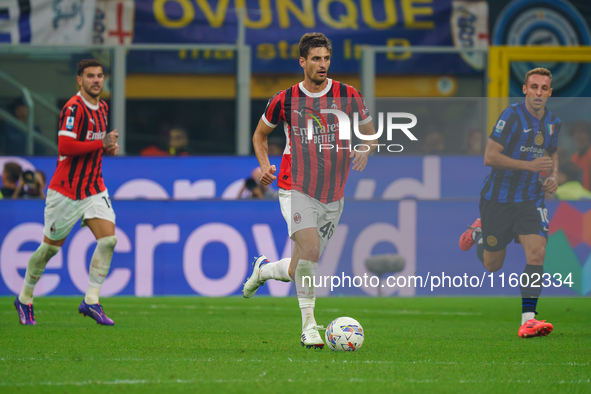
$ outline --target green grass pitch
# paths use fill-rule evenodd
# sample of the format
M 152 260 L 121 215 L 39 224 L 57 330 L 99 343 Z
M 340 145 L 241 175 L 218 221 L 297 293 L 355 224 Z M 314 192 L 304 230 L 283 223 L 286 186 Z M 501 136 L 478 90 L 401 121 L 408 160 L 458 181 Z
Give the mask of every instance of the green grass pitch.
M 82 297 L 38 297 L 35 302 L 37 327 L 20 326 L 10 297 L 1 297 L 0 306 L 0 392 L 62 393 L 99 392 L 200 392 L 281 392 L 285 393 L 448 392 L 489 393 L 512 392 L 591 392 L 591 298 L 542 298 L 539 304 L 540 318 L 554 323 L 554 332 L 547 337 L 522 339 L 517 336 L 520 317 L 520 300 L 516 298 L 330 298 L 317 300 L 316 315 L 319 324 L 325 325 L 338 316 L 353 316 L 363 325 L 366 336 L 362 349 L 352 353 L 305 349 L 300 346 L 300 314 L 296 298 L 255 297 L 248 300 L 240 298 L 164 297 L 146 298 L 118 297 L 102 299 L 106 312 L 116 322 L 114 327 L 97 326 L 91 318 L 78 315 L 77 308 Z

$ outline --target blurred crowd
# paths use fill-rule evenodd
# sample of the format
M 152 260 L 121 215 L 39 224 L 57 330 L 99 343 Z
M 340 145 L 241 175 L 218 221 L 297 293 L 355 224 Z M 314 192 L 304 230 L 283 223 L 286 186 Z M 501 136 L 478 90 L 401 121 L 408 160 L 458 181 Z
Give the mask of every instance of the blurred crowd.
M 0 155 L 21 156 L 27 154 L 26 149 L 26 135 L 8 119 L 3 119 L 0 115 Z M 8 106 L 8 113 L 24 126 L 28 125 L 29 108 L 22 98 L 18 97 L 11 102 Z M 46 148 L 39 142 L 35 142 L 34 147 L 34 155 L 39 156 L 49 154 Z M 42 130 L 35 124 L 34 132 L 40 135 Z
M 565 124 L 561 133 L 559 150 L 560 170 L 558 181 L 560 186 L 556 198 L 574 200 L 591 197 L 591 123 L 580 121 Z M 438 129 L 435 124 L 425 124 L 413 131 L 420 137 L 418 141 L 404 144 L 404 153 L 416 155 L 460 155 L 483 156 L 487 140 L 486 132 L 478 128 L 467 128 L 457 131 L 458 125 L 445 129 Z M 183 125 L 161 124 L 160 139 L 147 139 L 148 143 L 137 152 L 142 156 L 184 156 L 202 154 L 206 149 L 192 139 L 192 134 Z M 7 162 L 2 169 L 2 179 L 0 191 L 0 198 L 44 198 L 46 185 L 45 174 L 41 171 L 25 171 L 15 162 Z M 0 118 L 0 156 L 22 156 L 26 154 L 26 135 L 11 121 Z M 278 192 L 272 187 L 267 187 L 260 184 L 260 168 L 256 167 L 247 174 L 242 188 L 236 198 L 243 199 L 255 199 L 276 198 Z M 16 98 L 7 107 L 7 112 L 24 125 L 28 122 L 29 108 L 21 98 Z M 286 144 L 285 137 L 277 133 L 268 137 L 269 156 L 282 156 Z M 34 143 L 34 155 L 45 155 L 49 153 L 40 143 Z M 42 133 L 35 125 L 35 133 Z
M 0 199 L 32 198 L 45 199 L 46 177 L 44 172 L 39 170 L 33 171 L 23 171 L 21 165 L 15 162 L 8 161 L 4 163 L 1 176 Z

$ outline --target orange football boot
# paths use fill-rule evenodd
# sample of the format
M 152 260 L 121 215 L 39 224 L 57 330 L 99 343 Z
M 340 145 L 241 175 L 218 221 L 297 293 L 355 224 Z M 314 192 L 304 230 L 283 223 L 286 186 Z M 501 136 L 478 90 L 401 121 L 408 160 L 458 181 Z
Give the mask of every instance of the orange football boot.
M 474 231 L 481 231 L 481 218 L 477 218 L 473 223 L 461 236 L 459 242 L 460 249 L 464 251 L 468 250 L 475 244 L 475 240 L 473 239 L 472 235 Z
M 527 338 L 541 336 L 546 336 L 550 334 L 553 330 L 553 325 L 549 323 L 545 322 L 545 320 L 539 321 L 535 319 L 530 319 L 525 323 L 521 326 L 518 332 L 519 337 L 523 338 Z

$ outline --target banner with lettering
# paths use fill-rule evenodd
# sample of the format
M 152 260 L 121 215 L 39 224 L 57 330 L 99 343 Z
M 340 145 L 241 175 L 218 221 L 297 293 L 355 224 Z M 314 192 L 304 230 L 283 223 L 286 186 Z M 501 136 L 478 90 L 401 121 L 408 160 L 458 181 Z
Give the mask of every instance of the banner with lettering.
M 96 4 L 96 0 L 1 0 L 0 5 L 0 44 L 69 45 L 83 45 L 92 43 L 93 26 Z
M 468 201 L 355 201 L 347 200 L 342 216 L 321 257 L 314 285 L 318 297 L 346 295 L 351 296 L 511 296 L 519 298 L 525 259 L 521 245 L 510 243 L 507 252 L 507 259 L 502 269 L 493 273 L 488 272 L 478 260 L 474 249 L 464 253 L 458 246 L 458 237 L 474 219 L 478 209 L 478 199 Z M 253 256 L 264 254 L 272 261 L 291 256 L 291 243 L 277 201 L 115 201 L 113 206 L 117 215 L 117 241 L 110 270 L 101 290 L 101 296 L 124 295 L 148 296 L 165 295 L 241 296 L 242 286 L 252 269 Z M 591 263 L 589 241 L 582 236 L 590 225 L 582 219 L 591 213 L 590 202 L 560 203 L 549 200 L 550 238 L 546 250 L 545 273 L 538 281 L 544 295 L 583 296 L 591 293 Z M 0 200 L 0 297 L 20 293 L 28 260 L 43 238 L 43 200 Z M 75 226 L 60 250 L 50 261 L 36 288 L 36 295 L 81 295 L 88 287 L 88 267 L 96 242 L 89 228 Z M 384 274 L 380 279 L 367 263 L 369 258 L 384 259 L 394 253 L 404 262 L 399 272 Z M 256 295 L 287 296 L 295 293 L 292 283 L 269 281 Z
M 110 272 L 101 295 L 135 295 L 139 296 L 200 294 L 206 296 L 239 295 L 246 277 L 250 274 L 252 257 L 263 253 L 272 261 L 291 256 L 291 245 L 278 200 L 236 199 L 257 161 L 255 157 L 104 157 L 102 170 L 117 217 L 117 244 Z M 509 244 L 505 266 L 495 273 L 488 273 L 478 260 L 474 249 L 466 253 L 458 247 L 459 236 L 478 215 L 479 193 L 482 181 L 489 170 L 482 164 L 482 157 L 387 157 L 373 156 L 362 173 L 351 171 L 347 184 L 343 214 L 321 258 L 317 274 L 324 280 L 317 290 L 319 296 L 340 295 L 463 296 L 508 295 L 519 297 L 519 279 L 526 261 L 521 244 Z M 591 201 L 570 202 L 547 200 L 547 210 L 540 208 L 539 213 L 549 220 L 549 239 L 545 260 L 544 294 L 576 296 L 591 294 L 591 238 Z M 43 199 L 0 199 L 0 296 L 19 293 L 28 260 L 43 238 Z M 58 254 L 49 263 L 36 289 L 38 295 L 72 295 L 84 292 L 88 283 L 88 266 L 96 242 L 89 229 L 76 225 Z M 404 260 L 404 268 L 394 276 L 384 275 L 380 281 L 366 264 L 368 257 L 398 253 Z M 56 166 L 56 158 L 18 157 L 0 157 L 0 173 L 6 162 L 17 162 L 26 170 L 42 170 L 50 177 Z M 292 293 L 291 284 L 270 281 L 258 294 L 284 296 Z M 279 167 L 278 156 L 270 162 Z
M 131 44 L 133 36 L 133 21 L 135 6 L 133 0 L 97 0 L 94 23 L 94 28 L 92 40 L 94 44 L 120 45 L 125 44 Z
M 144 43 L 231 44 L 236 42 L 238 34 L 237 9 L 246 6 L 246 42 L 252 47 L 253 73 L 285 73 L 300 72 L 298 43 L 302 35 L 308 32 L 322 32 L 332 40 L 333 48 L 331 71 L 339 73 L 358 73 L 362 45 L 398 47 L 415 46 L 454 46 L 464 48 L 482 48 L 488 46 L 488 10 L 486 1 L 421 0 L 182 0 L 156 0 L 136 3 L 134 43 Z M 135 51 L 130 53 L 128 60 L 129 72 L 235 73 L 235 52 L 220 50 L 203 50 L 199 51 L 159 52 L 158 54 Z M 452 71 L 455 75 L 481 73 L 484 63 L 480 57 L 467 55 L 422 55 L 406 53 L 378 54 L 376 72 L 388 74 L 444 74 Z

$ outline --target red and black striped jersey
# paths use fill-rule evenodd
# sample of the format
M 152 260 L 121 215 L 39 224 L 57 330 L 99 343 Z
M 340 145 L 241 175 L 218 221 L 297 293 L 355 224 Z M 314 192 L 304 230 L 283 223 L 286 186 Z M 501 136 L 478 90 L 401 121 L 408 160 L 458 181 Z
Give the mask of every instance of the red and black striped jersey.
M 62 109 L 59 122 L 58 143 L 59 156 L 56 170 L 48 187 L 74 200 L 80 200 L 99 193 L 106 189 L 102 176 L 102 165 L 103 145 L 102 140 L 107 132 L 108 122 L 108 104 L 101 98 L 96 106 L 85 100 L 79 92 L 70 99 Z
M 286 90 L 277 93 L 268 103 L 261 120 L 271 128 L 283 121 L 287 141 L 278 177 L 279 188 L 297 190 L 324 203 L 340 200 L 343 196 L 344 189 L 350 166 L 351 139 L 339 139 L 339 122 L 334 114 L 320 113 L 324 109 L 336 109 L 342 111 L 352 120 L 357 113 L 358 124 L 362 125 L 371 121 L 368 110 L 360 93 L 353 87 L 329 78 L 325 89 L 317 93 L 312 93 L 305 89 L 302 83 L 297 84 Z M 312 119 L 313 131 L 311 140 L 308 134 L 309 119 Z

